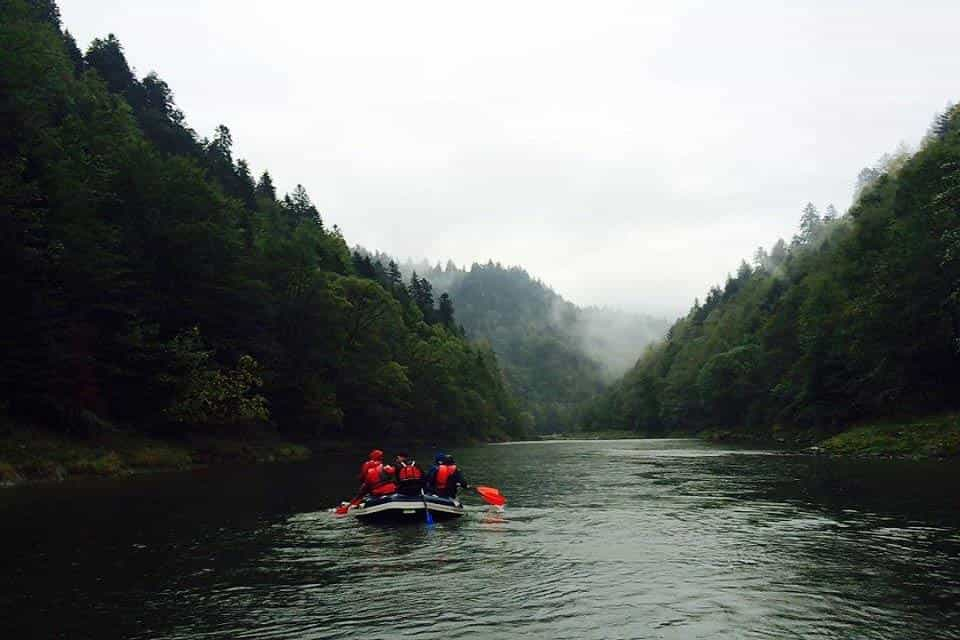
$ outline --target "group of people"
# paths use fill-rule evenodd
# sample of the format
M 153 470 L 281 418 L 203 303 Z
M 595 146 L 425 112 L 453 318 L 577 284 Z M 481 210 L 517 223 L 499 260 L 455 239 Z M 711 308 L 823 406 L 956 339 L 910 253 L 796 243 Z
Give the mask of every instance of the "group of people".
M 453 456 L 441 452 L 436 454 L 433 466 L 425 473 L 407 452 L 400 452 L 396 456 L 393 464 L 385 463 L 383 450 L 373 449 L 361 467 L 360 476 L 361 485 L 358 500 L 368 495 L 381 496 L 397 493 L 402 495 L 419 496 L 424 492 L 447 498 L 455 498 L 460 487 L 467 489 L 469 486 L 462 472 L 457 466 Z

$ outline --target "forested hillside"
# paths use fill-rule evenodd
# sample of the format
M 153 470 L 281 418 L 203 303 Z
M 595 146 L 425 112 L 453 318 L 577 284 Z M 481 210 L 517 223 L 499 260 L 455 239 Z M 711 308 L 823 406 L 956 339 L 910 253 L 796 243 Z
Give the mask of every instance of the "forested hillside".
M 724 427 L 766 430 L 775 425 L 830 431 L 860 419 L 954 411 L 960 404 L 960 109 L 953 107 L 937 118 L 918 153 L 894 156 L 860 174 L 856 201 L 847 213 L 838 217 L 831 207 L 823 216 L 811 203 L 803 211 L 799 232 L 790 243 L 779 241 L 769 252 L 759 249 L 751 265 L 744 263 L 722 288 L 714 287 L 702 305 L 696 301 L 686 316 L 673 323 L 666 340 L 650 348 L 637 365 L 586 413 L 582 427 L 612 426 L 650 432 Z
M 409 263 L 401 264 L 400 269 L 412 278 L 425 277 L 441 295 L 441 301 L 448 294 L 456 308 L 454 322 L 463 327 L 468 337 L 488 341 L 500 359 L 509 387 L 532 416 L 536 430 L 545 433 L 568 430 L 574 426 L 578 410 L 633 365 L 646 345 L 662 337 L 669 324 L 663 319 L 594 307 L 582 308 L 569 302 L 520 267 L 505 267 L 492 261 L 485 264 L 473 264 L 469 269 L 459 268 L 450 261 L 445 267 Z
M 391 274 L 359 272 L 337 227 L 326 224 L 301 185 L 285 197 L 277 194 L 267 171 L 255 180 L 245 160 L 233 158 L 231 132 L 221 125 L 211 139 L 199 139 L 174 103 L 170 87 L 154 73 L 136 79 L 115 36 L 95 40 L 83 55 L 68 32 L 63 30 L 53 0 L 7 0 L 0 7 L 0 279 L 5 301 L 0 331 L 0 418 L 85 435 L 115 425 L 171 436 L 193 430 L 232 431 L 248 425 L 267 425 L 285 431 L 338 437 L 427 436 L 434 440 L 520 435 L 521 413 L 505 388 L 496 358 L 489 348 L 469 344 L 441 314 Z

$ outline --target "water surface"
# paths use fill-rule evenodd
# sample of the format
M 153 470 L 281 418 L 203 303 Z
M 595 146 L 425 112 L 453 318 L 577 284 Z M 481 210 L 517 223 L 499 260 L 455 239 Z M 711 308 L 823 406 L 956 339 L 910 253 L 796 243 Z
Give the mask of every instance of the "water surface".
M 0 637 L 130 638 L 489 638 L 960 638 L 960 472 L 949 463 L 841 460 L 737 449 L 687 440 L 628 440 L 530 443 L 476 447 L 455 452 L 469 479 L 500 487 L 510 500 L 503 514 L 468 496 L 472 509 L 463 520 L 434 526 L 382 527 L 330 516 L 326 509 L 351 493 L 358 460 L 320 458 L 303 464 L 214 469 L 65 485 L 17 488 L 0 493 L 0 521 L 4 554 L 0 601 Z

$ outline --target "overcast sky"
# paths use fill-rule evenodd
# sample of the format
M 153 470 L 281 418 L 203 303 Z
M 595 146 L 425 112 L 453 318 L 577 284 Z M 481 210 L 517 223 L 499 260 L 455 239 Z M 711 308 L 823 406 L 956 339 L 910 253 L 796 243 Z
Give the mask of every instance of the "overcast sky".
M 916 145 L 935 113 L 960 97 L 959 2 L 735 2 L 472 2 L 301 2 L 60 0 L 63 21 L 84 49 L 92 38 L 115 32 L 139 77 L 153 70 L 169 83 L 191 126 L 206 136 L 221 122 L 232 129 L 236 157 L 247 158 L 256 174 L 268 168 L 281 191 L 303 182 L 328 224 L 339 224 L 349 242 L 408 258 L 464 263 L 494 261 L 522 265 L 573 302 L 673 314 L 684 310 L 757 248 L 793 234 L 803 204 L 849 206 L 856 173 L 902 141 Z

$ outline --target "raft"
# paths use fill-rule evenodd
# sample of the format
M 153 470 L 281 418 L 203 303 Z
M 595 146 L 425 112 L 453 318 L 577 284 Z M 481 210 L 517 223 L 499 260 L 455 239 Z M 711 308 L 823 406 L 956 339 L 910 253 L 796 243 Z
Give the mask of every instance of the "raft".
M 429 494 L 412 496 L 402 495 L 397 493 L 384 496 L 371 496 L 349 511 L 361 521 L 374 522 L 426 522 L 426 509 L 428 509 L 433 520 L 438 521 L 461 517 L 465 512 L 464 506 L 458 500 Z

